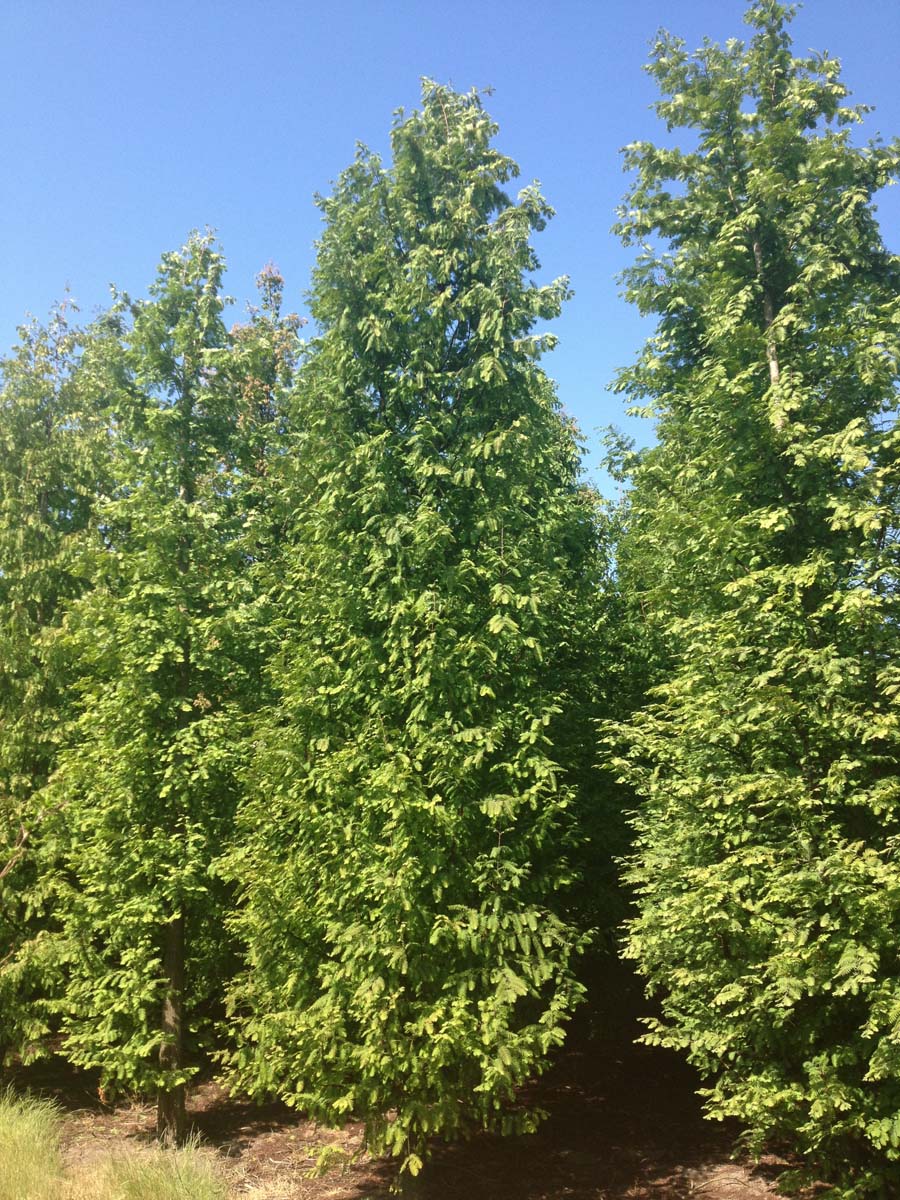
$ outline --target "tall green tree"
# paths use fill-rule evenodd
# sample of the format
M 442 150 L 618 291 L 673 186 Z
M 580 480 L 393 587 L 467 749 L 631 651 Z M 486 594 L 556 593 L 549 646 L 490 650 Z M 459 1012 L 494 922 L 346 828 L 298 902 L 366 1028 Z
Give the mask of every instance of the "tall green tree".
M 93 387 L 88 345 L 103 338 L 88 335 L 70 323 L 71 304 L 63 303 L 56 309 L 45 327 L 35 322 L 20 328 L 18 345 L 0 367 L 0 1052 L 33 1050 L 46 1028 L 48 987 L 60 964 L 49 932 L 53 921 L 47 910 L 50 875 L 42 859 L 45 806 L 43 789 L 56 764 L 70 708 L 68 662 L 56 652 L 53 640 L 67 603 L 82 593 L 88 582 L 77 570 L 76 538 L 89 521 L 102 472 L 105 438 Z
M 245 713 L 254 705 L 265 645 L 254 584 L 255 518 L 262 510 L 266 432 L 276 437 L 275 372 L 263 369 L 266 339 L 281 325 L 275 280 L 263 281 L 267 307 L 232 336 L 223 324 L 222 257 L 209 237 L 195 236 L 181 251 L 164 255 L 148 301 L 117 300 L 122 335 L 106 363 L 109 419 L 114 441 L 112 485 L 101 499 L 83 560 L 95 586 L 66 615 L 65 639 L 79 661 L 79 716 L 53 787 L 61 811 L 56 831 L 64 871 L 57 878 L 55 903 L 69 962 L 62 1023 L 65 1053 L 77 1064 L 100 1068 L 105 1084 L 157 1091 L 159 1136 L 179 1142 L 185 1134 L 184 1087 L 210 1037 L 225 979 L 234 966 L 233 949 L 221 930 L 231 891 L 209 872 L 210 864 L 228 845 L 238 793 L 237 768 L 242 755 Z
M 321 205 L 325 221 L 314 278 L 312 311 L 321 328 L 302 371 L 296 402 L 296 451 L 285 481 L 296 515 L 285 564 L 283 641 L 276 677 L 281 696 L 261 724 L 255 780 L 241 818 L 245 842 L 228 866 L 246 894 L 239 925 L 252 965 L 234 996 L 235 1014 L 247 1014 L 234 1074 L 254 1092 L 275 1092 L 330 1123 L 358 1115 L 371 1150 L 393 1154 L 415 1176 L 427 1136 L 457 1137 L 473 1128 L 528 1128 L 534 1116 L 509 1107 L 518 1085 L 543 1069 L 581 992 L 572 969 L 582 938 L 565 915 L 563 896 L 576 812 L 596 800 L 591 748 L 592 660 L 602 619 L 598 598 L 604 575 L 594 495 L 579 480 L 577 442 L 536 359 L 554 340 L 534 326 L 558 313 L 568 284 L 536 285 L 530 237 L 551 214 L 535 185 L 511 200 L 502 189 L 518 169 L 491 145 L 496 130 L 477 98 L 426 82 L 421 110 L 396 119 L 390 167 L 364 149 Z
M 758 1150 L 769 1136 L 786 1137 L 847 1196 L 893 1194 L 900 1160 L 900 938 L 898 665 L 898 368 L 900 364 L 900 262 L 884 248 L 874 216 L 873 195 L 899 173 L 900 146 L 854 143 L 851 135 L 864 110 L 848 107 L 836 60 L 791 53 L 788 7 L 762 0 L 747 9 L 753 37 L 688 53 L 680 39 L 661 35 L 648 68 L 663 93 L 656 109 L 670 129 L 687 133 L 688 149 L 637 143 L 625 152 L 636 177 L 619 228 L 642 252 L 625 280 L 632 300 L 658 318 L 658 331 L 621 388 L 658 419 L 659 444 L 636 459 L 620 569 L 672 657 L 667 679 L 623 735 L 622 773 L 644 797 L 631 876 L 639 896 L 639 915 L 630 928 L 630 951 L 662 1000 L 663 1020 L 651 1025 L 651 1040 L 683 1049 L 711 1081 L 706 1092 L 711 1116 L 739 1116 Z

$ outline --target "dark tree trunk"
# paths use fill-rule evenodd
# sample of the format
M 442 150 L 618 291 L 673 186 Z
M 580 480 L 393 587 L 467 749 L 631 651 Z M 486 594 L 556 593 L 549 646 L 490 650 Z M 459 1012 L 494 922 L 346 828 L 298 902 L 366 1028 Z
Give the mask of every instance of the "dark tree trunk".
M 159 1067 L 164 1072 L 180 1072 L 184 1065 L 185 920 L 183 911 L 171 919 L 164 929 L 163 952 L 163 972 L 165 987 L 161 1017 L 162 1040 L 159 1053 Z M 193 412 L 193 397 L 190 387 L 184 386 L 178 405 L 181 421 L 179 498 L 184 506 L 184 529 L 177 552 L 177 567 L 180 575 L 188 577 L 191 567 L 191 538 L 188 506 L 194 502 L 196 488 L 191 463 L 191 436 Z M 157 1135 L 161 1142 L 172 1145 L 183 1145 L 187 1131 L 185 1100 L 185 1087 L 183 1083 L 170 1087 L 159 1087 L 157 1110 Z M 175 682 L 179 701 L 176 721 L 179 732 L 185 729 L 193 717 L 183 704 L 191 694 L 192 660 L 190 632 L 183 638 Z M 185 361 L 185 379 L 191 378 L 193 373 Z M 179 826 L 184 821 L 179 813 Z
M 770 382 L 773 387 L 780 381 L 780 367 L 776 345 L 772 329 L 776 315 L 775 306 L 772 295 L 765 281 L 763 252 L 761 243 L 758 237 L 753 242 L 753 254 L 757 275 L 763 289 L 763 311 L 766 336 L 766 353 L 770 376 Z
M 171 920 L 164 928 L 163 955 L 163 969 L 165 988 L 161 1018 L 162 1041 L 159 1052 L 159 1066 L 164 1071 L 179 1072 L 183 1065 L 183 1002 L 185 975 L 185 924 L 183 914 Z M 157 1109 L 157 1135 L 160 1140 L 170 1145 L 181 1145 L 185 1140 L 187 1129 L 185 1102 L 185 1088 L 183 1083 L 172 1087 L 159 1089 Z

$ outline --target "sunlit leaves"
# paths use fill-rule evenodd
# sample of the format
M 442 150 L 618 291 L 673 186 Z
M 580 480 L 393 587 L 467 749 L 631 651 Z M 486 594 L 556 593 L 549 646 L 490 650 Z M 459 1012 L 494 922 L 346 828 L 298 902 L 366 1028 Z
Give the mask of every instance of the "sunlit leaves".
M 650 68 L 664 95 L 658 112 L 700 147 L 690 154 L 638 144 L 627 151 L 637 177 L 619 227 L 626 240 L 644 247 L 625 284 L 642 309 L 659 315 L 658 335 L 620 385 L 630 397 L 659 415 L 659 445 L 627 463 L 635 484 L 628 502 L 620 571 L 673 665 L 645 709 L 622 735 L 621 775 L 644 795 L 631 876 L 641 913 L 631 927 L 630 950 L 663 1000 L 664 1020 L 651 1025 L 651 1040 L 683 1049 L 708 1076 L 710 1113 L 740 1117 L 758 1148 L 771 1136 L 786 1136 L 849 1195 L 888 1194 L 900 1160 L 891 1123 L 900 1098 L 894 1076 L 879 1064 L 897 1060 L 897 1029 L 887 1016 L 900 985 L 897 960 L 900 729 L 896 713 L 898 483 L 896 433 L 900 355 L 900 264 L 882 246 L 871 207 L 872 193 L 899 173 L 898 146 L 855 147 L 844 128 L 853 118 L 833 60 L 791 57 L 786 8 L 762 2 L 748 9 L 753 39 L 688 55 L 677 38 L 661 37 Z
M 239 1082 L 257 1092 L 275 1091 L 327 1121 L 364 1118 L 370 1147 L 398 1156 L 412 1173 L 429 1135 L 459 1136 L 474 1127 L 527 1128 L 535 1118 L 509 1107 L 518 1086 L 542 1068 L 580 994 L 572 966 L 582 940 L 564 916 L 562 896 L 578 811 L 594 800 L 590 720 L 597 704 L 593 671 L 603 574 L 594 497 L 578 481 L 577 448 L 547 380 L 533 362 L 550 341 L 534 325 L 558 312 L 567 284 L 538 285 L 529 278 L 538 265 L 528 239 L 551 212 L 533 186 L 512 200 L 502 191 L 517 169 L 492 146 L 495 129 L 478 100 L 426 82 L 421 110 L 395 121 L 390 167 L 364 149 L 321 204 L 325 219 L 312 295 L 322 334 L 312 343 L 296 392 L 296 441 L 282 477 L 294 510 L 279 626 L 284 648 L 273 677 L 283 695 L 260 724 L 253 793 L 241 814 L 246 844 L 228 863 L 247 900 L 236 926 L 248 943 L 252 966 L 234 996 L 235 1017 L 247 1015 L 235 1068 Z
M 77 1064 L 96 1066 L 111 1085 L 142 1089 L 178 1087 L 196 1068 L 196 1049 L 210 1043 L 211 1025 L 234 954 L 221 929 L 230 894 L 208 868 L 229 843 L 247 712 L 262 700 L 261 666 L 266 654 L 265 595 L 256 567 L 261 548 L 272 540 L 273 507 L 263 480 L 283 429 L 280 396 L 290 377 L 296 320 L 279 318 L 280 279 L 272 269 L 262 276 L 263 306 L 230 333 L 224 324 L 223 261 L 211 238 L 195 236 L 182 250 L 165 255 L 147 301 L 119 297 L 110 319 L 117 329 L 97 361 L 98 393 L 103 399 L 110 455 L 108 478 L 95 499 L 93 520 L 80 545 L 79 569 L 90 576 L 91 589 L 68 606 L 60 641 L 73 665 L 74 716 L 48 795 L 53 804 L 52 836 L 63 868 L 56 879 L 54 911 L 68 963 L 65 996 L 59 1008 L 64 1052 Z M 167 932 L 180 919 L 186 927 L 185 1050 L 163 1058 L 162 1008 L 181 966 L 164 963 Z
M 0 367 L 0 947 L 0 1056 L 16 1049 L 31 1055 L 47 1029 L 47 1002 L 58 984 L 61 952 L 51 937 L 54 851 L 45 831 L 53 805 L 43 791 L 55 768 L 72 711 L 73 665 L 56 640 L 66 607 L 81 595 L 90 582 L 77 553 L 78 540 L 91 516 L 96 494 L 105 476 L 106 441 L 95 385 L 96 361 L 111 330 L 101 323 L 90 333 L 71 325 L 71 305 L 61 304 L 45 327 L 35 323 L 22 327 L 15 351 Z

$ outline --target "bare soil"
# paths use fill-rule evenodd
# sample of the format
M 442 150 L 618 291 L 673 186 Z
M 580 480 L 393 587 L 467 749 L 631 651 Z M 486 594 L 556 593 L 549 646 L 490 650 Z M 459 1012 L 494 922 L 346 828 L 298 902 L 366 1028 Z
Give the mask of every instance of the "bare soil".
M 552 1070 L 523 1097 L 549 1113 L 536 1134 L 513 1139 L 480 1135 L 465 1143 L 436 1147 L 420 1186 L 423 1200 L 758 1200 L 778 1200 L 777 1178 L 789 1163 L 773 1154 L 757 1165 L 731 1157 L 738 1130 L 702 1119 L 697 1077 L 674 1054 L 633 1044 L 639 1032 L 635 1002 L 630 1014 L 584 1015 Z M 188 1100 L 190 1119 L 206 1150 L 219 1158 L 234 1197 L 278 1200 L 387 1200 L 394 1177 L 394 1165 L 360 1153 L 361 1125 L 351 1123 L 338 1131 L 323 1129 L 279 1103 L 260 1106 L 230 1095 L 212 1080 L 192 1088 Z M 152 1143 L 156 1108 L 150 1104 L 106 1105 L 98 1094 L 94 1078 L 53 1060 L 15 1072 L 15 1084 L 56 1098 L 65 1110 L 63 1147 L 72 1167 L 85 1166 L 95 1157 Z M 333 1149 L 335 1166 L 319 1177 L 309 1175 L 318 1155 L 326 1145 Z

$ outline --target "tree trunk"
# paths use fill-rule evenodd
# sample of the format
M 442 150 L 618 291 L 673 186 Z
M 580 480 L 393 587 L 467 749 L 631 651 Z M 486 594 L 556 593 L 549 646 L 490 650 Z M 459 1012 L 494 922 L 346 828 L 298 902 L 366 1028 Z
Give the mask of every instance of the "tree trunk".
M 772 330 L 776 315 L 773 299 L 764 277 L 764 263 L 762 246 L 760 241 L 757 237 L 753 243 L 753 253 L 757 276 L 762 286 L 763 292 L 763 311 L 766 336 L 766 353 L 769 369 L 771 386 L 777 385 L 780 378 L 780 368 L 775 340 Z
M 161 1017 L 162 1040 L 159 1052 L 159 1066 L 163 1072 L 181 1072 L 184 1062 L 185 919 L 183 910 L 169 921 L 164 930 L 163 953 L 163 970 L 165 989 Z M 193 410 L 193 398 L 189 387 L 183 387 L 179 403 L 181 427 L 179 498 L 184 506 L 185 527 L 177 551 L 177 566 L 180 576 L 189 576 L 191 565 L 191 539 L 187 510 L 195 496 L 195 483 L 190 460 L 190 439 Z M 185 1085 L 181 1083 L 172 1087 L 159 1087 L 157 1110 L 157 1136 L 164 1144 L 183 1145 L 186 1135 Z M 176 689 L 180 702 L 175 722 L 179 733 L 191 722 L 191 713 L 183 707 L 190 694 L 191 674 L 191 641 L 189 631 L 182 641 L 180 662 L 177 668 Z M 189 378 L 188 365 L 185 361 L 185 376 Z
M 183 999 L 185 976 L 185 921 L 182 913 L 170 921 L 164 928 L 163 955 L 163 970 L 166 988 L 162 1006 L 161 1029 L 163 1038 L 159 1051 L 159 1066 L 164 1071 L 180 1071 L 183 1065 Z M 159 1089 L 157 1109 L 157 1136 L 164 1144 L 181 1145 L 186 1136 L 185 1086 L 181 1083 L 172 1087 Z

